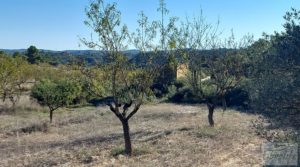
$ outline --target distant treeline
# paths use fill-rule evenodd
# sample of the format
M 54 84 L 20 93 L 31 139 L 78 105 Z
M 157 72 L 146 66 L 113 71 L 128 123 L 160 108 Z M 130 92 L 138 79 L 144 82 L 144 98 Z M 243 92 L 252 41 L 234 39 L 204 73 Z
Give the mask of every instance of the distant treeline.
M 80 61 L 83 61 L 90 65 L 94 65 L 98 63 L 105 62 L 105 57 L 106 53 L 105 51 L 87 50 L 75 50 L 55 51 L 49 50 L 39 49 L 38 55 L 41 63 L 48 63 L 53 65 L 68 64 Z M 12 56 L 15 55 L 26 55 L 28 51 L 27 50 L 29 49 L 0 49 L 0 51 Z M 136 56 L 139 52 L 136 50 L 129 50 L 124 52 L 124 54 L 130 58 L 130 59 Z
M 96 65 L 100 63 L 107 63 L 107 52 L 103 51 L 89 50 L 76 50 L 54 51 L 50 50 L 38 49 L 39 62 L 43 63 L 47 63 L 55 66 L 60 65 L 71 64 L 79 62 L 84 62 L 88 65 Z M 149 56 L 146 55 L 137 50 L 126 50 L 123 54 L 133 63 L 139 66 L 145 65 Z M 211 50 L 196 50 L 193 58 L 195 61 L 200 60 L 200 57 L 212 57 L 216 56 L 223 57 L 229 49 L 225 49 Z M 8 55 L 14 56 L 19 55 L 26 56 L 28 49 L 0 49 L 0 52 L 3 52 Z M 161 50 L 159 56 L 156 56 L 154 61 L 157 63 L 167 63 L 167 53 Z M 183 62 L 181 53 L 184 52 L 181 50 L 174 51 L 176 59 L 180 62 Z M 151 54 L 150 52 L 147 54 Z M 190 49 L 185 49 L 188 50 Z

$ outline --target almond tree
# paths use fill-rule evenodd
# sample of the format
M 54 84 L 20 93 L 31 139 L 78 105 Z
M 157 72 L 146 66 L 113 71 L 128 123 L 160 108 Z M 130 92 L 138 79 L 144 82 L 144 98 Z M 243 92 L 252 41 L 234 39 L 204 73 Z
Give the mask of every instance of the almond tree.
M 79 85 L 73 82 L 62 79 L 58 80 L 42 80 L 36 83 L 33 87 L 31 93 L 31 97 L 35 98 L 39 104 L 40 104 L 49 108 L 49 113 L 50 123 L 52 123 L 53 117 L 53 112 L 58 109 L 67 105 L 71 104 L 76 97 L 78 96 L 81 91 Z
M 218 30 L 219 20 L 216 25 L 207 23 L 201 12 L 200 16 L 195 18 L 191 21 L 187 18 L 186 22 L 183 22 L 181 26 L 181 33 L 177 39 L 184 62 L 189 66 L 190 72 L 188 76 L 188 81 L 195 95 L 206 102 L 208 109 L 208 120 L 210 125 L 214 126 L 213 114 L 217 103 L 222 102 L 224 111 L 226 108 L 225 94 L 237 86 L 242 79 L 243 71 L 243 48 L 247 46 L 251 43 L 251 36 L 245 36 L 241 41 L 237 42 L 233 34 L 229 39 L 221 40 L 220 38 L 221 32 Z
M 141 18 L 139 23 L 140 29 L 130 38 L 127 27 L 121 23 L 121 14 L 115 3 L 107 4 L 102 0 L 94 0 L 86 10 L 87 19 L 84 23 L 91 28 L 97 36 L 97 40 L 83 38 L 81 41 L 87 46 L 91 48 L 98 49 L 105 55 L 107 62 L 98 65 L 101 74 L 95 74 L 91 69 L 95 67 L 83 67 L 82 71 L 90 81 L 96 81 L 90 78 L 102 78 L 100 80 L 105 83 L 106 94 L 98 94 L 98 96 L 112 96 L 113 100 L 106 102 L 110 109 L 120 121 L 122 123 L 125 143 L 125 154 L 130 156 L 132 153 L 132 149 L 130 136 L 129 121 L 139 110 L 146 96 L 150 91 L 150 87 L 152 84 L 155 73 L 151 64 L 152 60 L 150 57 L 142 68 L 131 62 L 122 52 L 127 48 L 127 42 L 131 40 L 136 47 L 140 49 L 141 53 L 146 55 L 146 51 L 152 50 L 149 41 L 151 41 L 155 38 L 153 28 L 148 26 L 145 16 L 141 13 Z M 89 87 L 91 88 L 95 87 L 95 82 L 90 82 Z
M 7 99 L 12 103 L 12 107 L 14 110 L 17 100 L 18 102 L 20 95 L 21 97 L 22 90 L 22 86 L 29 80 L 33 78 L 32 66 L 30 66 L 24 58 L 20 56 L 12 57 L 2 54 L 0 54 L 0 99 L 1 97 L 3 102 L 7 100 Z

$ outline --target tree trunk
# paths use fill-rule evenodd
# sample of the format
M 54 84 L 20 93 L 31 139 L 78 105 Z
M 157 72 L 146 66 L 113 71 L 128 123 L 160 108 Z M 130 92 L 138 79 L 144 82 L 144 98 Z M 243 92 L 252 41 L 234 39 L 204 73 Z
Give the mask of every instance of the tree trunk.
M 125 154 L 129 156 L 133 155 L 132 154 L 132 149 L 130 135 L 130 131 L 129 127 L 128 120 L 122 120 L 123 129 L 125 144 Z
M 53 110 L 50 110 L 50 123 L 52 123 L 53 114 Z
M 222 97 L 222 104 L 223 110 L 224 112 L 227 108 L 227 104 L 226 99 L 225 97 Z
M 213 115 L 215 107 L 215 105 L 211 103 L 207 103 L 208 111 L 209 109 L 208 115 L 208 119 L 210 126 L 212 126 L 213 128 L 214 124 Z

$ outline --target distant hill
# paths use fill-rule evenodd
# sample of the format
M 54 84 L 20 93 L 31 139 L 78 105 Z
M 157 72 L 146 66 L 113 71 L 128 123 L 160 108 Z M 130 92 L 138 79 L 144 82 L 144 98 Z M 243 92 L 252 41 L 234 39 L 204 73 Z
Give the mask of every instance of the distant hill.
M 26 52 L 26 49 L 0 49 L 0 51 L 2 51 L 7 54 L 11 55 L 15 53 L 15 52 L 24 53 Z
M 67 64 L 76 61 L 85 61 L 89 65 L 94 65 L 98 63 L 103 63 L 107 62 L 106 55 L 106 51 L 88 50 L 70 50 L 58 51 L 39 49 L 40 55 L 43 62 L 49 63 L 53 65 L 63 64 Z M 219 49 L 217 50 L 198 50 L 194 51 L 193 56 L 189 58 L 194 60 L 192 62 L 196 63 L 201 60 L 201 58 L 205 57 L 224 56 L 229 49 Z M 147 62 L 148 56 L 147 56 L 150 52 L 146 53 L 146 55 L 140 54 L 139 50 L 127 50 L 123 52 L 128 58 L 131 62 L 136 64 L 140 66 L 144 66 Z M 167 62 L 167 57 L 162 50 L 153 60 L 154 62 L 159 64 L 163 64 Z M 2 51 L 7 54 L 12 55 L 16 52 L 18 52 L 22 54 L 26 54 L 26 49 L 0 49 Z M 175 52 L 175 55 L 180 62 L 181 60 L 181 52 Z
M 106 52 L 104 51 L 90 50 L 73 50 L 55 51 L 51 50 L 39 49 L 39 52 L 41 57 L 44 62 L 47 62 L 54 65 L 61 64 L 65 64 L 73 61 L 77 59 L 82 60 L 83 60 L 89 64 L 94 64 L 97 62 L 105 62 L 105 56 Z M 18 53 L 24 54 L 26 53 L 26 49 L 0 49 L 0 51 L 2 51 L 9 55 L 13 55 L 16 52 L 20 52 Z M 124 51 L 124 53 L 130 60 L 135 58 L 139 53 L 139 51 L 137 50 L 128 50 Z
M 38 50 L 42 53 L 57 54 L 71 54 L 75 56 L 86 55 L 93 55 L 103 53 L 102 51 L 92 50 L 70 50 L 58 51 L 50 50 L 40 49 Z M 0 49 L 0 51 L 2 51 L 6 53 L 11 55 L 17 52 L 25 54 L 27 49 Z M 123 52 L 125 53 L 123 54 L 130 55 L 136 55 L 140 52 L 137 50 L 127 50 Z

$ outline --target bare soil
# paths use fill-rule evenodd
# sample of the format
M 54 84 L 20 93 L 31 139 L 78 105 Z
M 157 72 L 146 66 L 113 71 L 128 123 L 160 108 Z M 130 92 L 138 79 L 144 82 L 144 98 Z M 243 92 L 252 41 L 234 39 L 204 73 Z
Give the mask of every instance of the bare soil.
M 130 127 L 134 152 L 134 156 L 129 158 L 122 155 L 118 155 L 118 152 L 122 152 L 123 144 L 122 126 L 118 119 L 109 111 L 107 107 L 90 107 L 70 109 L 62 109 L 54 113 L 54 122 L 51 126 L 48 122 L 48 113 L 44 110 L 38 110 L 34 111 L 22 110 L 16 112 L 12 114 L 4 114 L 0 115 L 0 166 L 93 166 L 108 167 L 112 166 L 145 167 L 160 166 L 189 167 L 212 166 L 245 167 L 262 166 L 262 157 L 261 144 L 266 141 L 257 135 L 252 123 L 259 116 L 240 112 L 233 110 L 228 110 L 223 113 L 221 110 L 217 110 L 215 114 L 216 127 L 209 127 L 207 120 L 207 107 L 200 105 L 185 105 L 165 104 L 144 105 L 141 109 L 130 121 Z

